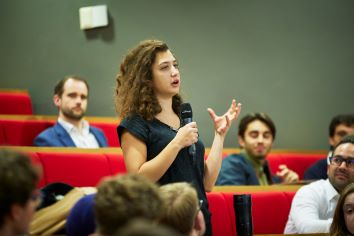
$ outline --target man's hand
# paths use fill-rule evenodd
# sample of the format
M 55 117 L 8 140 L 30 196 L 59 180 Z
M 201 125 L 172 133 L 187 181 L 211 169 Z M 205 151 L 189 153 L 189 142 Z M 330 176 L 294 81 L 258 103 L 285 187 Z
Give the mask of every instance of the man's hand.
M 276 172 L 276 175 L 282 179 L 283 183 L 293 183 L 299 180 L 299 177 L 297 173 L 289 169 L 288 169 L 286 165 L 279 165 L 279 171 Z

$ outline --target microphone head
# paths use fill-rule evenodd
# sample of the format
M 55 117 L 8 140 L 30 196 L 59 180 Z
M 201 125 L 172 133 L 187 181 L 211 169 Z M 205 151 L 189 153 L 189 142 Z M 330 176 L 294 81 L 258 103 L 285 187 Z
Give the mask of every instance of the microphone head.
M 192 119 L 192 109 L 190 104 L 188 103 L 183 103 L 182 105 L 181 103 L 180 114 L 181 118 L 184 119 L 188 119 L 188 118 Z

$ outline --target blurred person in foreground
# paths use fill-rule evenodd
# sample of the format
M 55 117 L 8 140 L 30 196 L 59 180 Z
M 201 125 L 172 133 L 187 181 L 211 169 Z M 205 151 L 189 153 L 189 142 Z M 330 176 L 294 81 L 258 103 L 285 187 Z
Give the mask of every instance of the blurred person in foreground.
M 186 236 L 200 236 L 204 235 L 205 231 L 205 224 L 204 217 L 200 209 L 203 202 L 198 200 L 197 192 L 189 183 L 183 182 L 173 183 L 161 186 L 160 190 L 162 198 L 164 201 L 164 205 L 160 222 L 165 225 L 169 226 L 174 229 L 178 232 Z
M 94 199 L 94 211 L 97 225 L 96 232 L 100 235 L 111 235 L 117 232 L 121 228 L 134 219 L 143 219 L 148 221 L 152 224 L 157 224 L 163 210 L 163 201 L 160 195 L 159 187 L 144 176 L 133 174 L 128 174 L 126 175 L 120 175 L 112 177 L 108 177 L 99 184 L 96 195 Z
M 30 223 L 34 215 L 36 207 L 38 206 L 40 198 L 40 194 L 38 189 L 36 189 L 40 176 L 40 170 L 33 166 L 29 157 L 25 154 L 0 148 L 0 235 L 5 236 L 24 235 L 28 233 Z

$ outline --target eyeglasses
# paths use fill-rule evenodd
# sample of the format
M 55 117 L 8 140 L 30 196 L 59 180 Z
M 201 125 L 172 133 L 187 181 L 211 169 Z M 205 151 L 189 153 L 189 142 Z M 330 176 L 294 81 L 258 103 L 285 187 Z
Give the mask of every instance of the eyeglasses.
M 344 158 L 341 156 L 333 156 L 330 158 L 330 162 L 332 165 L 339 166 L 340 166 L 344 161 L 346 165 L 346 167 L 353 169 L 354 169 L 354 158 Z

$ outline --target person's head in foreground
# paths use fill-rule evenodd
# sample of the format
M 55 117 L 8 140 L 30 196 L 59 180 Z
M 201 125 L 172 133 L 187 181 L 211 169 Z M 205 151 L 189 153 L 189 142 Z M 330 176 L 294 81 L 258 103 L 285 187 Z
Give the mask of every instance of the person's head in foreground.
M 169 226 L 184 235 L 193 236 L 197 236 L 205 234 L 205 223 L 203 215 L 200 209 L 200 202 L 197 195 L 196 190 L 189 184 L 185 182 L 180 182 L 178 183 L 173 183 L 161 186 L 160 188 L 162 199 L 163 197 L 164 205 L 160 222 L 165 225 Z
M 5 236 L 26 234 L 29 230 L 29 226 L 39 202 L 39 190 L 36 190 L 40 175 L 39 169 L 36 169 L 32 164 L 28 156 L 22 153 L 17 152 L 4 149 L 0 149 L 0 235 Z
M 163 209 L 162 208 L 162 204 L 163 202 L 160 196 L 159 188 L 157 185 L 141 175 L 133 174 L 129 174 L 125 175 L 120 175 L 104 179 L 99 185 L 97 189 L 97 193 L 95 199 L 95 213 L 97 224 L 97 232 L 101 235 L 112 235 L 119 229 L 133 219 L 142 218 L 152 222 L 157 222 Z

